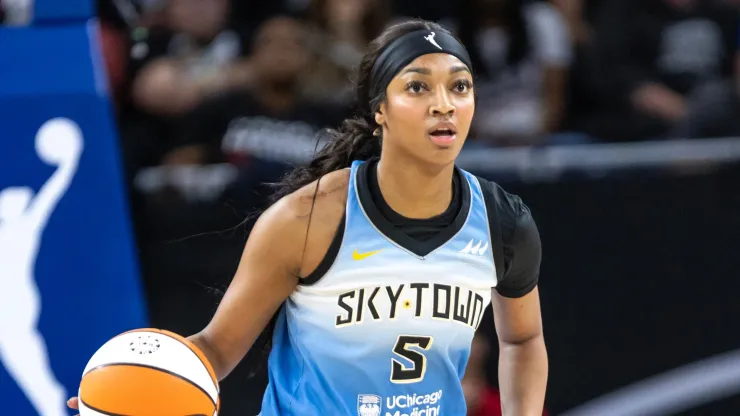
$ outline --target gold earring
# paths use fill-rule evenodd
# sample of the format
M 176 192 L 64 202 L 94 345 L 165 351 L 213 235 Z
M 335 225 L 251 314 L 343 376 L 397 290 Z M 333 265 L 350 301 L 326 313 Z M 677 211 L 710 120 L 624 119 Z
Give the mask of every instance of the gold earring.
M 373 131 L 373 136 L 376 136 L 377 137 L 381 135 L 381 128 L 379 127 L 377 128 Z

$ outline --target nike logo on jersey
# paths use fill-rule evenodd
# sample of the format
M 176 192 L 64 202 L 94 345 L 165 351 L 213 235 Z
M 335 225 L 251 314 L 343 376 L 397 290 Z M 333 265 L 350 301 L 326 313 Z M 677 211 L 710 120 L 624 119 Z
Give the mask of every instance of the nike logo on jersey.
M 355 249 L 352 255 L 353 260 L 358 261 L 363 260 L 378 253 L 382 251 L 382 249 L 378 250 L 361 253 L 356 249 Z
M 470 240 L 466 247 L 459 251 L 460 253 L 465 254 L 469 254 L 482 256 L 487 250 L 489 246 L 488 242 L 478 241 L 476 245 L 474 240 Z

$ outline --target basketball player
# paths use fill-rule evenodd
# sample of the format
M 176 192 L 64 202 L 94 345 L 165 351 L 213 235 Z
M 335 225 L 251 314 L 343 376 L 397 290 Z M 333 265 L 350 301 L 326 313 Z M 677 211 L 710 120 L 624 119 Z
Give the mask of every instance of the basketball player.
M 313 161 L 287 175 L 276 194 L 278 201 L 260 216 L 247 242 L 239 268 L 210 325 L 190 338 L 207 355 L 220 379 L 229 375 L 276 313 L 273 344 L 269 360 L 269 382 L 262 404 L 262 415 L 412 415 L 417 416 L 466 415 L 466 404 L 461 384 L 474 334 L 488 303 L 492 302 L 500 344 L 500 381 L 504 411 L 508 415 L 542 415 L 548 369 L 537 286 L 540 251 L 539 235 L 526 205 L 497 186 L 456 168 L 454 162 L 466 139 L 475 108 L 471 63 L 465 49 L 450 33 L 435 23 L 413 20 L 390 27 L 371 43 L 359 69 L 357 96 L 362 114 L 345 122 Z

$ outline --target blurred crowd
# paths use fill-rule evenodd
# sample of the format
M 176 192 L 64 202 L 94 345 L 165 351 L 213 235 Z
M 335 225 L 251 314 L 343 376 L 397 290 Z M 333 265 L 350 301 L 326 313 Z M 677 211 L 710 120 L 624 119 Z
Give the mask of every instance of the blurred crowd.
M 317 145 L 317 133 L 353 114 L 352 76 L 367 43 L 389 25 L 412 16 L 437 21 L 451 29 L 467 45 L 474 65 L 477 108 L 469 142 L 485 147 L 539 146 L 740 136 L 740 57 L 739 0 L 177 0 L 98 0 L 101 44 L 117 121 L 152 324 L 182 333 L 194 333 L 206 323 L 214 306 L 202 296 L 204 289 L 223 289 L 232 275 L 253 214 L 264 205 L 269 184 L 285 172 L 285 160 L 298 160 Z M 0 21 L 10 26 L 29 23 L 31 0 L 0 0 Z M 495 394 L 478 389 L 486 375 L 473 371 L 467 381 L 478 394 L 469 397 L 474 406 L 495 406 Z
M 499 147 L 740 136 L 740 62 L 738 50 L 740 1 L 734 0 L 432 0 L 422 2 L 410 0 L 99 0 L 103 48 L 121 129 L 122 146 L 132 188 L 149 195 L 173 186 L 187 200 L 211 200 L 226 196 L 238 210 L 254 204 L 253 197 L 229 189 L 251 189 L 281 173 L 285 166 L 270 161 L 296 160 L 313 150 L 319 130 L 335 125 L 353 112 L 352 77 L 366 44 L 389 24 L 413 16 L 441 22 L 455 32 L 470 50 L 476 75 L 477 112 L 469 141 L 477 146 Z M 0 0 L 9 6 L 30 0 Z
M 407 0 L 98 0 L 103 49 L 120 124 L 128 171 L 132 176 L 151 166 L 241 165 L 256 154 L 279 160 L 313 146 L 318 130 L 335 125 L 354 110 L 350 79 L 367 43 L 388 25 L 406 17 L 420 17 L 441 22 L 456 33 L 470 50 L 476 73 L 477 114 L 469 141 L 485 146 L 528 146 L 730 136 L 740 135 L 740 76 L 738 55 L 738 0 L 430 0 L 422 2 Z M 0 0 L 4 22 L 17 25 L 31 18 L 27 7 L 33 0 Z M 141 186 L 157 187 L 164 179 L 154 173 L 141 179 Z M 211 169 L 214 182 L 240 173 L 228 169 Z
M 192 164 L 241 159 L 257 147 L 267 154 L 312 140 L 316 130 L 336 123 L 352 111 L 351 77 L 366 44 L 386 26 L 406 17 L 419 17 L 439 21 L 454 31 L 468 47 L 475 65 L 478 108 L 471 140 L 491 146 L 531 146 L 590 142 L 728 136 L 740 133 L 738 110 L 738 0 L 427 0 L 277 0 L 265 2 L 250 0 L 99 0 L 104 52 L 121 121 L 135 168 L 157 164 Z M 33 0 L 0 0 L 5 21 L 10 24 L 30 19 L 27 6 Z

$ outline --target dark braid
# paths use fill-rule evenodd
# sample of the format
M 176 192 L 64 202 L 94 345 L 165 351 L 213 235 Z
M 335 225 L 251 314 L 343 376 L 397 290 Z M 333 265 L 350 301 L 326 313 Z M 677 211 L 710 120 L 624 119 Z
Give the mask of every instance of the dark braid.
M 326 131 L 330 139 L 307 165 L 295 168 L 290 172 L 276 185 L 276 191 L 271 195 L 270 202 L 272 203 L 331 172 L 350 166 L 352 160 L 365 160 L 375 156 L 379 156 L 381 147 L 380 138 L 373 136 L 374 128 L 370 121 L 359 117 L 344 120 L 339 129 Z

